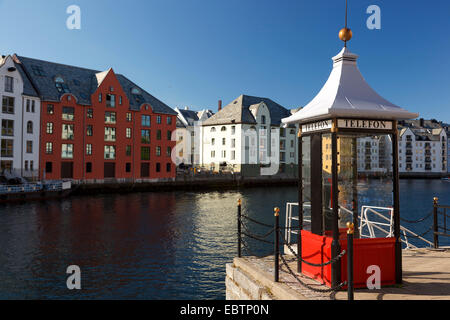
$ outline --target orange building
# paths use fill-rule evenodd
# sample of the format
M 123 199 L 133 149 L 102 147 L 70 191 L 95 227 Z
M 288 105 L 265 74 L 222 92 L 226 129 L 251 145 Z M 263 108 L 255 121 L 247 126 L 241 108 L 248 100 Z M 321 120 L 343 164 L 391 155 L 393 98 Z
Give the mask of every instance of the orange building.
M 170 157 L 175 144 L 171 139 L 172 132 L 176 129 L 176 112 L 122 75 L 114 73 L 112 69 L 103 72 L 16 56 L 16 61 L 22 65 L 41 99 L 40 178 L 46 180 L 73 179 L 93 182 L 106 179 L 116 179 L 120 181 L 128 181 L 169 178 L 175 178 L 176 169 Z

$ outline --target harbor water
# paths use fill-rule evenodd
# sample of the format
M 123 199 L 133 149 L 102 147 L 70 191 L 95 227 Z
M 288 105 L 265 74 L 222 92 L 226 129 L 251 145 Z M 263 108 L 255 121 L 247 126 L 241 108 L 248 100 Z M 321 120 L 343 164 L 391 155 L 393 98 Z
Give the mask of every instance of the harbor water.
M 231 262 L 237 254 L 237 230 L 236 205 L 238 199 L 242 199 L 244 214 L 268 224 L 273 223 L 273 207 L 280 207 L 283 213 L 281 220 L 284 224 L 284 210 L 286 202 L 297 202 L 297 191 L 295 187 L 270 187 L 266 188 L 251 188 L 233 191 L 143 193 L 76 196 L 60 200 L 0 205 L 0 299 L 225 299 L 225 264 Z M 439 180 L 400 180 L 401 216 L 406 219 L 417 220 L 430 213 L 433 207 L 433 197 L 439 197 L 439 203 L 450 205 L 450 182 Z M 81 290 L 68 290 L 66 284 L 69 275 L 65 272 L 70 265 L 78 265 L 81 269 Z M 432 225 L 432 216 L 421 224 L 401 224 L 419 234 L 425 232 Z M 248 240 L 253 250 L 259 254 L 269 253 L 272 247 Z M 449 238 L 440 237 L 441 245 L 450 245 Z M 264 234 L 262 227 L 255 227 L 255 233 Z M 424 236 L 432 242 L 432 235 L 430 231 Z M 425 247 L 425 243 L 419 241 L 415 244 Z

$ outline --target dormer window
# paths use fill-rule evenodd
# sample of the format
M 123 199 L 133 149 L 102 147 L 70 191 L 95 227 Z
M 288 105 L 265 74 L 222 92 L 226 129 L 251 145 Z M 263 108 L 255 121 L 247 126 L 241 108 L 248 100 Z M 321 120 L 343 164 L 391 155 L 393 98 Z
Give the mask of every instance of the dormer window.
M 141 94 L 141 90 L 140 92 L 139 88 L 136 87 L 132 89 L 131 92 L 132 94 L 137 95 Z
M 266 118 L 263 114 L 261 117 L 261 122 L 262 124 L 266 124 Z
M 54 81 L 55 81 L 55 85 L 59 93 L 68 93 L 70 92 L 68 87 L 63 78 L 59 76 L 57 77 L 56 77 Z

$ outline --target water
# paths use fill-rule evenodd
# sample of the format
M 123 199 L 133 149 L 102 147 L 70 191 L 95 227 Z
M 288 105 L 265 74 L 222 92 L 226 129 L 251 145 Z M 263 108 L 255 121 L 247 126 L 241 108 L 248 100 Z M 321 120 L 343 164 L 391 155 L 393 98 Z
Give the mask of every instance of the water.
M 246 189 L 238 191 L 195 193 L 142 193 L 122 195 L 99 195 L 76 197 L 54 201 L 19 204 L 3 204 L 0 208 L 0 299 L 225 299 L 225 264 L 231 262 L 236 255 L 236 205 L 239 198 L 243 200 L 243 213 L 269 224 L 273 223 L 273 207 L 278 206 L 282 208 L 282 222 L 284 222 L 284 206 L 287 201 L 297 201 L 297 189 L 292 187 Z M 438 196 L 442 204 L 450 204 L 450 182 L 436 180 L 401 180 L 401 206 L 402 216 L 411 220 L 421 218 L 432 209 L 432 198 Z M 66 286 L 67 277 L 66 270 L 69 265 L 79 265 L 82 272 L 82 291 L 69 291 Z M 259 254 L 271 250 L 266 245 L 260 246 L 249 240 Z M 421 226 L 404 224 L 418 233 L 427 229 L 430 225 Z M 251 229 L 261 235 L 266 231 L 262 228 Z M 450 245 L 442 236 L 442 244 Z

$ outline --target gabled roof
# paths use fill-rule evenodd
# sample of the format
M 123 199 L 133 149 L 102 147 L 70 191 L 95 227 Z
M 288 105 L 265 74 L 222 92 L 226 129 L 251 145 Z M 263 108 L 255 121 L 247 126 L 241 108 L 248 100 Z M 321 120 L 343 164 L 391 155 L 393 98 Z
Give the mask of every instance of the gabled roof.
M 0 59 L 0 67 L 7 62 L 8 59 L 12 59 L 10 60 L 14 65 L 14 66 L 20 75 L 22 79 L 23 83 L 23 92 L 22 94 L 27 96 L 38 97 L 37 93 L 23 69 L 22 66 L 15 61 L 14 57 L 13 57 L 9 55 L 5 56 L 1 56 Z
M 278 126 L 281 124 L 281 119 L 290 115 L 290 111 L 270 99 L 245 95 L 241 95 L 236 99 L 203 123 L 203 125 L 214 125 L 236 123 L 256 124 L 257 123 L 250 109 L 251 106 L 258 105 L 262 102 L 266 104 L 269 110 L 271 119 L 271 125 Z
M 358 69 L 356 61 L 358 56 L 352 53 L 345 46 L 337 56 L 333 57 L 333 68 L 328 80 L 318 94 L 312 101 L 299 111 L 293 115 L 283 120 L 284 123 L 303 123 L 307 121 L 323 119 L 333 117 L 359 117 L 377 119 L 387 119 L 396 120 L 417 118 L 418 114 L 409 112 L 391 103 L 376 93 L 366 82 Z
M 70 93 L 76 97 L 79 104 L 86 105 L 91 105 L 91 96 L 96 90 L 106 76 L 112 69 L 105 71 L 101 71 L 72 66 L 55 63 L 16 55 L 16 61 L 21 65 L 39 94 L 43 101 L 59 101 L 64 92 L 59 92 L 55 85 L 55 78 L 61 76 Z M 155 113 L 160 113 L 176 115 L 176 112 L 165 104 L 145 91 L 123 75 L 115 74 L 126 95 L 130 103 L 130 109 L 135 111 L 139 110 L 142 105 L 146 103 L 150 105 Z M 132 91 L 135 87 L 139 90 L 141 94 L 133 94 Z

